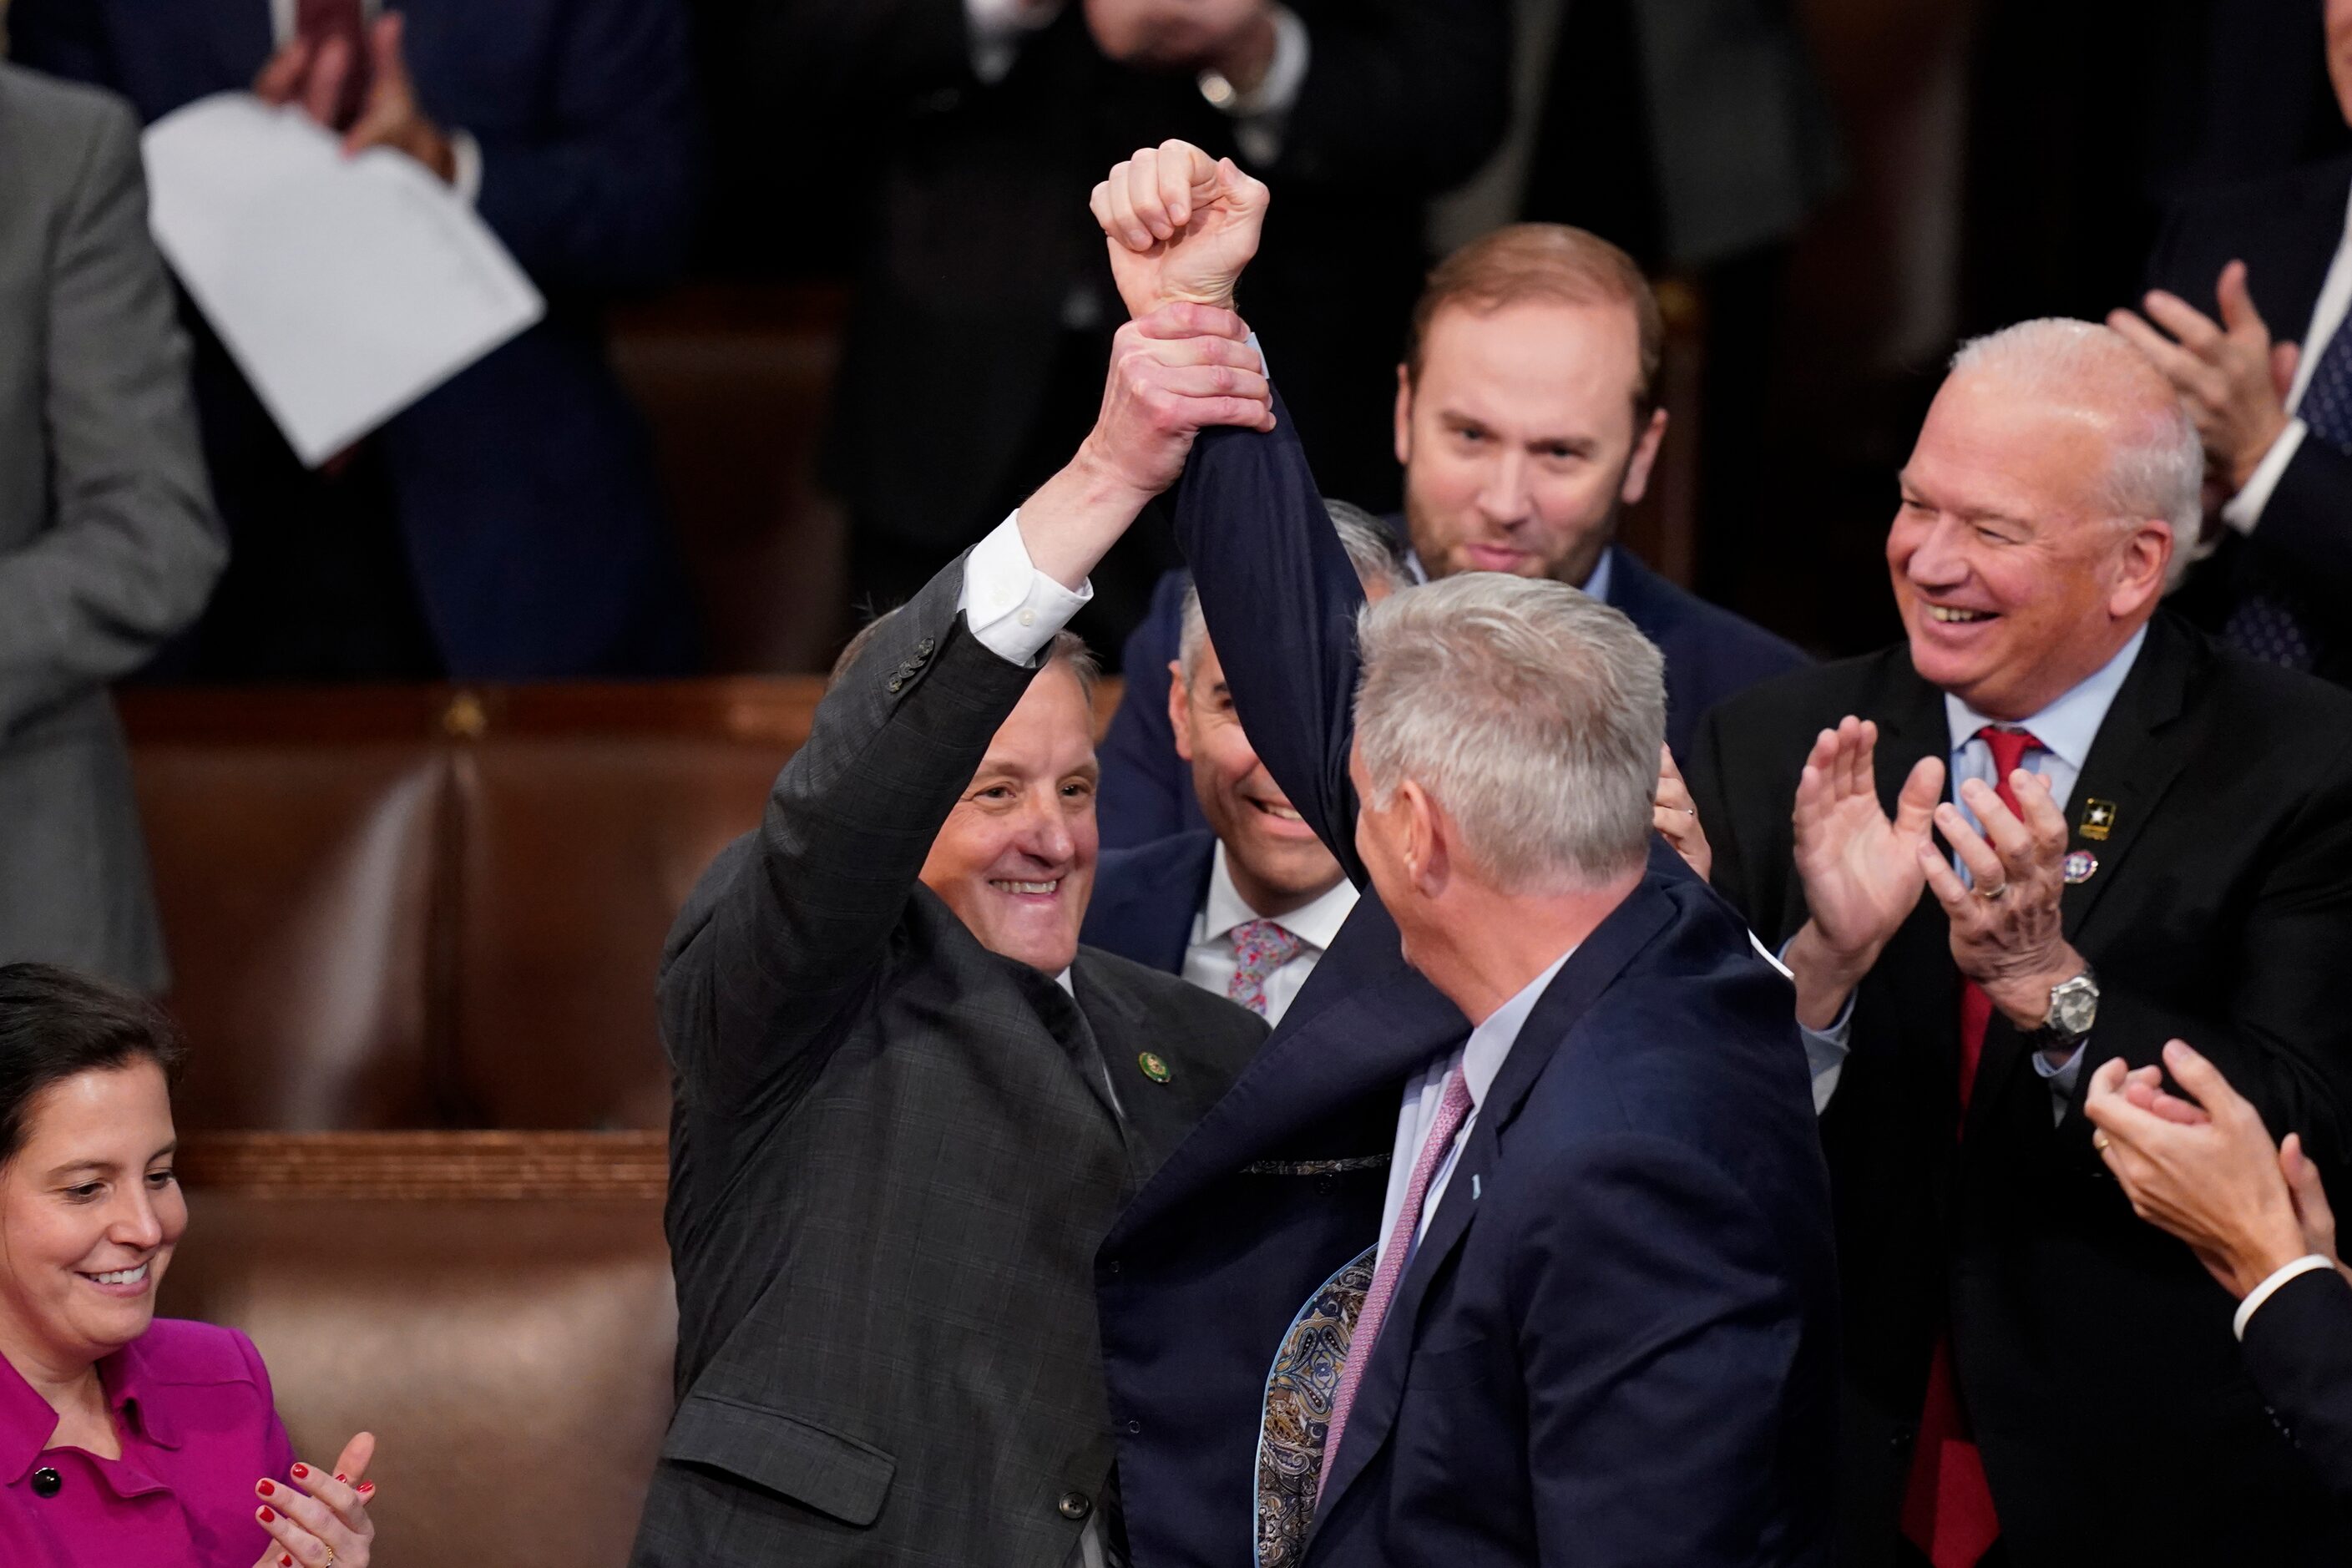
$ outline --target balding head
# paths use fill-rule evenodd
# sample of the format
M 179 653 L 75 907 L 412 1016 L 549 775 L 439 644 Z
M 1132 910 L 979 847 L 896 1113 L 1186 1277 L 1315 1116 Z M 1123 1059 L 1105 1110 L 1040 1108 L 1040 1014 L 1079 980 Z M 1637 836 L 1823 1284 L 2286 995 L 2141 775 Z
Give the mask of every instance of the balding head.
M 2102 325 L 2055 320 L 2025 322 L 1964 345 L 1933 405 L 1902 478 L 1903 501 L 1886 546 L 1894 589 L 1920 675 L 1990 718 L 2028 719 L 2110 661 L 2155 610 L 2177 534 L 2187 537 L 2198 523 L 2203 456 L 2196 433 L 2169 385 L 2126 340 Z

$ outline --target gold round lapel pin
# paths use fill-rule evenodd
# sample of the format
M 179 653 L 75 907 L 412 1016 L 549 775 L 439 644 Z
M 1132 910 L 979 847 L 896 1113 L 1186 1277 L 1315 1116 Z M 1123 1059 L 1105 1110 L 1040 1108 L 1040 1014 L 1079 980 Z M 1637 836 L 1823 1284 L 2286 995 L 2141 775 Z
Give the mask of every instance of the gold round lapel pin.
M 1139 1068 L 1147 1078 L 1157 1083 L 1166 1084 L 1171 1077 L 1171 1069 L 1165 1060 L 1156 1053 L 1146 1051 L 1139 1054 L 1137 1058 Z

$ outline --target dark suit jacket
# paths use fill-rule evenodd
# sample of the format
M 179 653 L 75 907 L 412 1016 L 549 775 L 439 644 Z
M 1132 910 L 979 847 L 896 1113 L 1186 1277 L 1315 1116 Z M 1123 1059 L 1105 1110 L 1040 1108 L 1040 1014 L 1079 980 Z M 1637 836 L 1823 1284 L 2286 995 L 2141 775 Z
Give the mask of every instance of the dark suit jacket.
M 956 610 L 961 566 L 952 564 L 889 624 L 824 700 L 809 740 L 780 774 L 761 827 L 724 852 L 688 900 L 665 948 L 659 1000 L 676 1081 L 668 1228 L 679 1300 L 678 1406 L 656 1472 L 633 1561 L 644 1566 L 955 1563 L 1060 1568 L 1109 1471 L 1111 1451 L 1090 1287 L 1094 1250 L 1120 1206 L 1228 1083 L 1264 1036 L 1264 1023 L 1223 999 L 1105 953 L 1079 951 L 1074 1005 L 1050 977 L 990 952 L 917 877 L 935 834 L 1032 675 L 979 645 Z M 1138 1058 L 1155 1051 L 1169 1069 L 1156 1081 Z
M 2231 1302 L 2179 1245 L 2137 1219 L 2093 1150 L 2077 1099 L 2053 1128 L 2052 1096 L 2017 1031 L 1998 1016 L 1989 1027 L 1964 1134 L 1957 1143 L 1959 982 L 1940 904 L 1925 896 L 1856 993 L 1849 1058 L 1822 1125 L 1837 1197 L 1848 1356 L 1842 1535 L 1847 1562 L 1888 1563 L 1934 1342 L 1948 1321 L 1960 1384 L 2014 1562 L 2341 1563 L 2320 1491 L 2264 1417 L 2231 1334 Z M 2352 699 L 2311 678 L 2221 655 L 2195 630 L 2160 613 L 2103 724 L 2068 808 L 2075 848 L 2095 857 L 2096 870 L 2063 893 L 2065 933 L 2096 969 L 2103 995 L 2082 1079 L 2110 1057 L 2147 1065 L 2178 1035 L 2208 1052 L 2279 1133 L 2296 1129 L 2333 1163 L 2352 1129 L 2352 1056 L 2344 1046 L 2352 983 Z M 1687 773 L 1715 854 L 1713 877 L 1769 946 L 1785 942 L 1807 916 L 1791 855 L 1790 800 L 1814 735 L 1848 713 L 1876 720 L 1878 790 L 1889 808 L 1913 763 L 1949 749 L 1944 702 L 1899 647 L 1772 681 L 1726 704 L 1706 719 Z M 2083 834 L 2086 801 L 2113 806 L 2105 837 Z
M 1171 974 L 1181 972 L 1194 919 L 1205 902 L 1217 841 L 1214 834 L 1203 829 L 1102 855 L 1081 938 L 1088 944 Z
M 690 663 L 693 638 L 682 574 L 656 499 L 647 440 L 604 362 L 598 310 L 616 294 L 665 281 L 684 259 L 694 190 L 692 117 L 683 12 L 674 0 L 404 0 L 406 59 L 425 110 L 445 127 L 473 132 L 483 151 L 478 212 L 548 297 L 548 318 L 415 403 L 377 433 L 426 617 L 452 677 L 489 679 L 667 672 Z M 129 97 L 149 122 L 212 92 L 246 89 L 272 49 L 268 0 L 22 0 L 9 8 L 8 31 L 16 58 L 44 70 L 110 87 Z M 191 309 L 207 459 L 232 534 L 256 512 L 300 503 L 299 466 L 223 350 Z
M 2271 1412 L 2313 1469 L 2340 1500 L 2352 1500 L 2352 1286 L 2333 1269 L 2314 1271 L 2287 1282 L 2248 1319 L 2242 1350 L 2250 1371 Z
M 207 493 L 187 374 L 187 343 L 174 319 L 168 276 L 150 237 L 135 119 L 112 97 L 0 64 L 0 963 L 35 959 L 70 965 L 142 990 L 163 990 L 167 975 L 127 752 L 107 689 L 198 614 L 226 559 L 226 542 Z
M 1124 692 L 1097 756 L 1101 763 L 1100 823 L 1104 845 L 1123 848 L 1178 832 L 1205 828 L 1187 765 L 1176 754 L 1168 712 L 1169 664 L 1179 656 L 1186 573 L 1171 572 L 1155 588 L 1150 616 L 1128 639 L 1123 657 Z M 1685 754 L 1700 715 L 1725 697 L 1809 661 L 1795 647 L 1727 610 L 1701 599 L 1652 571 L 1622 546 L 1611 546 L 1610 604 L 1622 611 L 1665 656 L 1668 699 L 1668 740 L 1678 756 Z M 1401 531 L 1402 519 L 1388 520 Z
M 2211 316 L 2217 314 L 2216 283 L 2222 268 L 2232 258 L 2247 262 L 2250 292 L 2276 341 L 2301 341 L 2344 233 L 2347 192 L 2352 190 L 2352 158 L 2339 158 L 2236 186 L 2182 205 L 2168 218 L 2149 265 L 2149 285 L 2169 289 Z M 2352 616 L 2342 608 L 2352 593 L 2352 451 L 2310 435 L 2301 443 L 2250 536 L 2224 527 L 2218 552 L 2194 569 L 2179 605 L 2201 626 L 2218 632 L 2256 576 L 2264 575 L 2305 590 L 2301 606 L 2324 642 L 2316 672 L 2341 684 L 2352 684 Z M 2325 345 L 2305 344 L 2305 353 L 2317 353 Z
M 1094 45 L 1079 4 L 1022 43 L 1009 75 L 990 85 L 973 72 L 964 0 L 750 0 L 744 52 L 758 61 L 756 98 L 825 144 L 871 150 L 860 191 L 869 225 L 855 311 L 836 392 L 827 471 L 864 528 L 945 554 L 971 542 L 1063 461 L 1095 414 L 1111 332 L 1124 320 L 1087 194 L 1116 162 L 1174 136 L 1244 161 L 1231 119 L 1204 101 L 1191 73 L 1150 73 L 1112 64 Z M 1508 102 L 1508 6 L 1500 0 L 1294 0 L 1312 38 L 1310 64 L 1273 166 L 1251 165 L 1282 192 L 1239 305 L 1258 330 L 1279 332 L 1298 376 L 1316 377 L 1307 435 L 1350 497 L 1393 489 L 1389 409 L 1406 320 L 1424 268 L 1422 198 L 1468 176 L 1500 137 Z M 1065 313 L 1074 288 L 1087 290 L 1097 314 L 1072 348 Z M 1083 367 L 1055 386 L 1057 353 Z
M 1755 1563 L 1817 1561 L 1828 1518 L 1834 1282 L 1826 1189 L 1787 987 L 1751 954 L 1738 920 L 1668 856 L 1560 970 L 1506 1061 L 1373 1351 L 1305 1560 L 1328 1564 Z M 1105 1347 L 1132 1538 L 1139 1563 L 1207 1565 L 1250 1561 L 1253 1463 L 1268 1358 L 1309 1293 L 1375 1240 L 1402 1082 L 1466 1037 L 1462 1015 L 1403 962 L 1390 916 L 1368 890 L 1260 1057 L 1118 1223 L 1100 1260 Z M 1275 776 L 1361 886 L 1346 775 L 1356 669 L 1351 625 L 1361 595 L 1286 419 L 1275 434 L 1204 434 L 1177 494 L 1176 519 L 1241 708 Z

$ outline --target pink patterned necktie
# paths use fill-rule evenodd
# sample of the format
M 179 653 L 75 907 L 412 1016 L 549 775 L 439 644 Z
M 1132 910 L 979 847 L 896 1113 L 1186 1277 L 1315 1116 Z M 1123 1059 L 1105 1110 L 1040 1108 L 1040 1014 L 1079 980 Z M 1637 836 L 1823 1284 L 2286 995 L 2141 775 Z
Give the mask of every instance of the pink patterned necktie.
M 1360 1378 L 1374 1352 L 1391 1298 L 1412 1248 L 1428 1190 L 1470 1111 L 1472 1103 L 1463 1068 L 1456 1066 L 1445 1081 L 1437 1114 L 1416 1161 L 1399 1215 L 1383 1251 L 1349 1342 L 1346 1361 L 1333 1403 L 1318 1484 L 1318 1501 L 1332 1470 Z
M 1225 990 L 1228 997 L 1264 1017 L 1269 1013 L 1265 984 L 1271 975 L 1297 954 L 1301 946 L 1300 938 L 1271 920 L 1254 919 L 1234 926 L 1229 933 L 1236 958 L 1236 969 Z

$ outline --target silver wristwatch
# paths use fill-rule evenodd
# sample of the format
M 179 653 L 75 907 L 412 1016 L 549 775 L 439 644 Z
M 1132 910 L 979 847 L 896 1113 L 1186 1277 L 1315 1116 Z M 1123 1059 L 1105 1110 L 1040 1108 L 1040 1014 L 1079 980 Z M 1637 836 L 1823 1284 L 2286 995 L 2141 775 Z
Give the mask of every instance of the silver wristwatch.
M 2093 1029 L 2101 992 L 2093 972 L 2087 964 L 2080 973 L 2053 987 L 2048 1011 L 2040 1027 L 2031 1033 L 2030 1041 L 2039 1049 L 2069 1048 L 2080 1043 Z

